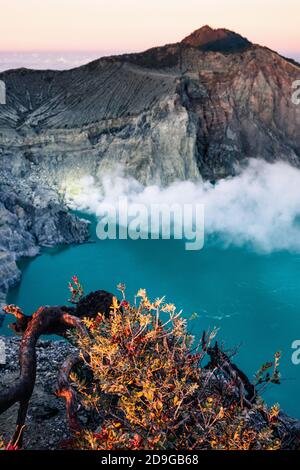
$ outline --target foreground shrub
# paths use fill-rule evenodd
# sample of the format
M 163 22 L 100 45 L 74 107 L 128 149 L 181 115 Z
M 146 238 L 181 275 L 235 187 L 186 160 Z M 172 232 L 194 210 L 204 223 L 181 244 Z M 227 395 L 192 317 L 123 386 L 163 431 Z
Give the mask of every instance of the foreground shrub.
M 18 444 L 14 444 L 11 442 L 10 442 L 7 444 L 5 444 L 3 439 L 0 436 L 0 451 L 4 450 L 13 451 L 19 450 Z
M 85 324 L 90 333 L 86 336 L 75 335 L 84 367 L 70 374 L 71 383 L 84 407 L 89 410 L 91 418 L 86 430 L 76 432 L 76 437 L 70 446 L 74 448 L 99 450 L 112 449 L 210 449 L 238 450 L 259 449 L 276 450 L 282 446 L 278 425 L 279 408 L 275 406 L 270 410 L 255 396 L 247 398 L 242 376 L 225 353 L 214 357 L 213 352 L 219 351 L 218 346 L 210 347 L 217 331 L 203 336 L 201 343 L 194 344 L 195 339 L 187 333 L 186 322 L 173 304 L 165 303 L 163 298 L 150 301 L 145 290 L 139 290 L 132 306 L 125 298 L 125 285 L 119 285 L 123 297 L 120 303 L 115 297 L 109 317 L 99 313 L 95 319 L 84 319 Z M 264 366 L 258 374 L 258 385 L 278 380 L 278 356 L 275 361 Z M 206 361 L 209 352 L 211 361 Z M 272 367 L 272 374 L 267 372 Z

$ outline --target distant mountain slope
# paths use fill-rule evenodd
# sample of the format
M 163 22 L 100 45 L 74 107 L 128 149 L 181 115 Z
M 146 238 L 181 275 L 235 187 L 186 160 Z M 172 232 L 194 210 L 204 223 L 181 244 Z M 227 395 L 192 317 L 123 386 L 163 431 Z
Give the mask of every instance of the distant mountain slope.
M 81 67 L 67 71 L 34 71 L 23 69 L 4 72 L 0 76 L 7 86 L 7 106 L 0 106 L 0 156 L 3 168 L 17 175 L 34 173 L 51 185 L 60 184 L 67 177 L 76 177 L 88 173 L 100 176 L 103 172 L 120 164 L 125 168 L 125 172 L 134 176 L 144 183 L 166 184 L 176 179 L 221 178 L 234 173 L 236 164 L 250 157 L 260 157 L 270 161 L 282 159 L 300 167 L 300 109 L 291 102 L 292 82 L 300 78 L 300 67 L 266 48 L 252 44 L 242 36 L 224 29 L 214 30 L 206 25 L 178 43 L 156 48 L 137 54 L 130 54 L 100 59 Z

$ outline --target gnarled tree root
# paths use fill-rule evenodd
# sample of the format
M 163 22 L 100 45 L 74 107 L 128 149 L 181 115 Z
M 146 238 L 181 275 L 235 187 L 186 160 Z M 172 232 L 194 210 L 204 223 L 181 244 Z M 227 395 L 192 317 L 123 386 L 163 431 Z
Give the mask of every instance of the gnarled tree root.
M 55 334 L 63 337 L 67 337 L 67 332 L 71 329 L 76 329 L 83 335 L 89 334 L 80 319 L 84 317 L 94 318 L 100 312 L 108 316 L 113 297 L 110 293 L 103 291 L 96 291 L 83 298 L 76 307 L 41 307 L 34 313 L 32 317 L 25 316 L 20 309 L 14 306 L 9 306 L 3 309 L 5 312 L 15 315 L 17 321 L 12 325 L 12 329 L 16 332 L 23 335 L 19 352 L 20 374 L 19 378 L 9 389 L 0 395 L 0 414 L 2 413 L 18 402 L 19 404 L 19 409 L 16 426 L 16 430 L 10 444 L 21 446 L 29 401 L 32 395 L 35 386 L 37 365 L 36 346 L 38 339 L 43 335 L 50 335 Z M 76 427 L 75 418 L 74 398 L 71 388 L 67 385 L 69 374 L 74 364 L 74 358 L 70 358 L 63 366 L 60 377 L 60 384 L 58 388 L 60 395 L 65 397 L 67 401 L 67 412 L 72 429 Z

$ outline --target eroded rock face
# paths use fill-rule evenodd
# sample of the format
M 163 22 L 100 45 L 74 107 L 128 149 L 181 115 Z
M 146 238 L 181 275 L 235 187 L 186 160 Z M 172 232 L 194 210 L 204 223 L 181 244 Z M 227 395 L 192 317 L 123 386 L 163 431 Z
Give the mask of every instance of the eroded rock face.
M 177 180 L 219 179 L 236 173 L 236 168 L 250 158 L 262 158 L 270 162 L 283 160 L 300 167 L 300 107 L 292 103 L 292 83 L 300 78 L 300 66 L 265 48 L 255 45 L 233 32 L 204 27 L 181 42 L 139 53 L 100 59 L 81 67 L 66 71 L 35 71 L 23 69 L 1 73 L 0 78 L 6 85 L 6 105 L 0 107 L 0 179 L 1 189 L 0 248 L 3 252 L 0 275 L 2 286 L 19 278 L 15 262 L 17 257 L 37 249 L 41 245 L 80 241 L 84 238 L 85 226 L 66 212 L 63 201 L 57 195 L 67 181 L 73 181 L 85 175 L 99 177 L 121 165 L 125 175 L 133 176 L 142 183 L 165 185 Z
M 146 184 L 153 183 L 166 184 L 177 179 L 197 179 L 201 177 L 215 179 L 234 174 L 236 165 L 250 157 L 272 161 L 283 159 L 299 167 L 300 155 L 300 108 L 292 103 L 292 84 L 300 76 L 300 67 L 266 48 L 253 45 L 240 36 L 226 30 L 214 30 L 206 26 L 179 43 L 149 50 L 143 53 L 104 58 L 73 70 L 59 72 L 20 70 L 4 72 L 0 76 L 7 88 L 7 106 L 0 106 L 0 154 L 3 165 L 11 167 L 13 158 L 13 173 L 25 176 L 34 173 L 52 187 L 69 177 L 85 174 L 100 175 L 120 163 L 126 172 Z M 219 41 L 224 45 L 228 38 L 246 42 L 240 50 L 202 50 L 204 45 Z
M 86 223 L 68 212 L 54 191 L 46 187 L 16 179 L 7 176 L 2 178 L 0 193 L 0 304 L 5 303 L 5 295 L 10 287 L 20 281 L 20 273 L 16 261 L 22 256 L 35 256 L 39 251 L 40 247 L 52 246 L 57 244 L 80 243 L 86 240 L 88 235 L 88 228 Z

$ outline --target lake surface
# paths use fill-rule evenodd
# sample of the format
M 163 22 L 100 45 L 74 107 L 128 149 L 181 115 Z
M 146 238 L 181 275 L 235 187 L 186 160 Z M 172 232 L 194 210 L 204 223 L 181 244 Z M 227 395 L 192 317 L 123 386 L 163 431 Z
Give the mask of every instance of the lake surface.
M 272 385 L 264 396 L 269 403 L 279 402 L 285 411 L 300 418 L 299 396 L 300 392 L 300 366 L 293 365 L 291 360 L 292 352 L 291 345 L 294 340 L 300 339 L 300 255 L 284 252 L 279 252 L 267 255 L 258 254 L 250 249 L 237 247 L 224 248 L 220 241 L 208 239 L 202 251 L 194 252 L 185 251 L 183 241 L 168 240 L 123 240 L 99 241 L 92 235 L 94 243 L 46 250 L 35 259 L 22 261 L 21 266 L 23 273 L 22 283 L 10 293 L 8 302 L 18 304 L 28 315 L 43 304 L 53 305 L 66 303 L 69 293 L 67 284 L 73 274 L 77 274 L 87 293 L 92 290 L 103 289 L 117 293 L 116 286 L 120 281 L 127 284 L 127 297 L 132 298 L 139 288 L 146 287 L 150 298 L 165 295 L 168 301 L 175 303 L 178 309 L 184 309 L 184 314 L 188 319 L 194 311 L 200 314 L 198 318 L 190 323 L 190 330 L 199 337 L 204 329 L 219 327 L 218 339 L 228 348 L 240 347 L 235 361 L 251 378 L 264 362 L 271 360 L 275 351 L 281 351 L 283 355 L 281 363 L 282 382 L 280 386 Z M 7 328 L 8 318 L 4 327 L 0 332 L 10 334 Z M 95 226 L 91 224 L 93 234 Z

